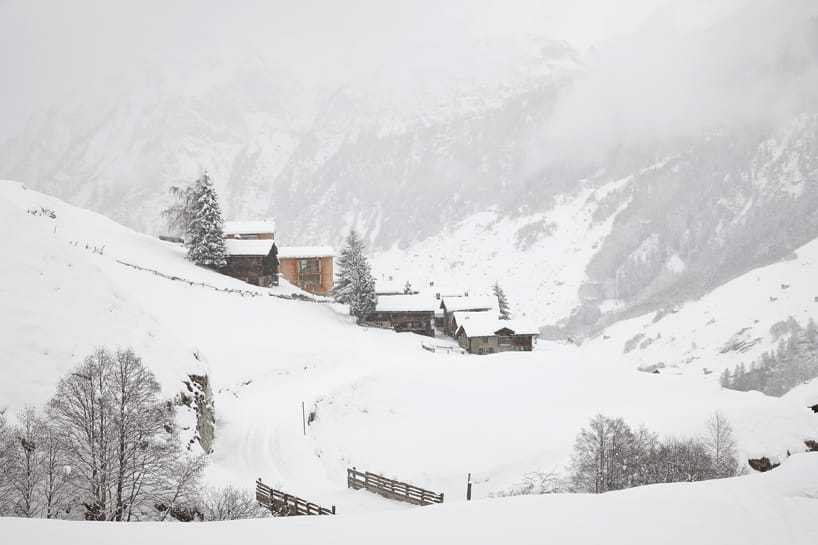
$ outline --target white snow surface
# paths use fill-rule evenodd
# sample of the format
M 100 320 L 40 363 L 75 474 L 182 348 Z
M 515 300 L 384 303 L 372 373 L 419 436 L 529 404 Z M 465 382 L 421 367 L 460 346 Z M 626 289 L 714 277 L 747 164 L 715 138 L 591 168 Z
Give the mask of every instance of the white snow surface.
M 326 543 L 344 545 L 443 543 L 450 545 L 538 545 L 555 542 L 563 545 L 636 544 L 691 545 L 811 545 L 818 542 L 818 453 L 795 455 L 773 472 L 716 481 L 651 486 L 599 495 L 575 494 L 546 495 L 452 503 L 391 513 L 301 517 L 215 523 L 170 524 L 156 523 L 93 523 L 19 519 L 0 519 L 0 533 L 11 543 L 52 544 L 58 535 L 60 543 L 90 545 L 195 543 L 199 545 L 217 545 L 240 542 L 284 543 L 291 545 Z
M 480 337 L 491 336 L 503 329 L 508 329 L 519 335 L 539 335 L 539 331 L 536 326 L 522 320 L 502 320 L 493 315 L 489 312 L 461 312 L 457 313 L 457 322 L 458 326 L 463 328 L 468 337 Z
M 462 297 L 441 297 L 441 308 L 445 307 L 447 312 L 470 311 L 475 311 L 484 310 L 488 311 L 495 310 L 499 311 L 499 303 L 496 296 L 466 296 Z
M 416 295 L 388 295 L 378 296 L 377 300 L 376 311 L 381 312 L 422 311 L 429 312 L 433 312 L 439 307 L 439 301 L 430 295 L 426 294 L 418 294 Z
M 637 371 L 634 353 L 622 354 L 622 343 L 636 330 L 661 326 L 667 344 L 663 359 L 688 357 L 677 350 L 696 344 L 709 356 L 721 342 L 688 307 L 653 324 L 648 316 L 611 327 L 611 337 L 579 346 L 540 341 L 535 352 L 469 356 L 427 352 L 420 336 L 358 326 L 337 306 L 270 297 L 299 291 L 286 284 L 268 291 L 195 266 L 185 260 L 183 248 L 132 231 L 109 220 L 10 182 L 0 182 L 0 230 L 4 258 L 0 263 L 0 406 L 12 414 L 27 404 L 41 405 L 50 398 L 58 380 L 96 346 L 132 346 L 159 378 L 168 397 L 178 391 L 188 372 L 208 372 L 214 392 L 217 419 L 215 449 L 206 479 L 214 485 L 229 483 L 251 488 L 256 478 L 322 505 L 336 505 L 343 514 L 410 509 L 405 505 L 346 488 L 345 469 L 353 465 L 446 493 L 447 503 L 462 503 L 466 473 L 472 472 L 476 499 L 518 483 L 527 471 L 558 469 L 567 463 L 577 431 L 596 413 L 623 417 L 634 426 L 643 424 L 665 436 L 700 434 L 713 411 L 721 411 L 734 426 L 742 457 L 768 456 L 777 461 L 804 450 L 803 439 L 818 438 L 818 420 L 798 396 L 775 398 L 720 389 L 714 377 L 691 365 L 678 367 L 678 373 L 649 374 Z M 399 525 L 410 534 L 423 531 L 424 520 L 443 535 L 459 535 L 468 520 L 481 529 L 499 509 L 519 538 L 570 518 L 605 500 L 578 496 L 565 499 L 539 498 L 427 509 L 377 520 L 373 533 Z M 792 284 L 780 297 L 803 295 L 810 289 L 797 274 L 811 246 L 797 259 L 760 270 L 758 285 L 750 275 L 744 294 L 727 285 L 696 303 L 719 313 L 715 330 L 728 339 L 736 325 L 755 318 L 773 323 L 779 314 L 750 312 L 777 308 L 772 304 L 750 302 L 773 279 Z M 635 501 L 600 503 L 602 511 L 664 505 L 644 518 L 675 516 L 692 500 L 687 490 L 718 490 L 729 484 L 706 484 L 652 497 L 660 487 L 622 494 Z M 738 495 L 729 500 L 707 493 L 714 502 L 801 516 L 779 497 L 757 504 Z M 304 527 L 304 534 L 347 531 L 331 522 L 287 521 L 282 536 Z M 23 522 L 4 521 L 8 532 L 39 532 Z M 227 524 L 201 536 L 201 543 L 236 530 Z M 147 524 L 135 541 L 156 541 L 157 530 Z M 680 522 L 688 525 L 710 511 L 690 504 L 695 511 Z M 316 419 L 302 432 L 302 401 Z M 111 540 L 103 524 L 90 539 Z M 740 519 L 754 525 L 758 517 L 744 513 Z M 724 507 L 738 520 L 740 507 Z M 767 524 L 785 524 L 771 515 Z M 753 477 L 746 482 L 775 482 Z
M 225 246 L 227 255 L 244 256 L 266 256 L 269 252 L 274 242 L 273 240 L 265 239 L 225 239 Z

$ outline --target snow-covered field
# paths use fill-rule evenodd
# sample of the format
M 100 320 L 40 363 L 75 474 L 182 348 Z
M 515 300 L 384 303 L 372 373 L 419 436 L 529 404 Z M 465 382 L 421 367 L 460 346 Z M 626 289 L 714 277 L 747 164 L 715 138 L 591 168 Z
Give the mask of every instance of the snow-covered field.
M 133 346 L 160 379 L 168 396 L 178 391 L 187 373 L 207 371 L 214 389 L 217 420 L 215 449 L 207 480 L 250 487 L 256 478 L 324 505 L 336 505 L 340 514 L 406 509 L 404 505 L 346 488 L 345 467 L 353 465 L 446 493 L 447 503 L 462 503 L 467 472 L 473 474 L 475 497 L 481 498 L 518 482 L 526 472 L 560 468 L 567 462 L 577 431 L 596 413 L 623 417 L 633 425 L 644 424 L 665 436 L 703 433 L 706 419 L 718 409 L 734 426 L 742 456 L 784 458 L 786 451 L 803 452 L 803 439 L 818 439 L 818 419 L 805 406 L 805 395 L 781 398 L 722 390 L 714 377 L 690 366 L 678 368 L 688 372 L 651 374 L 638 371 L 634 351 L 623 355 L 623 343 L 641 328 L 664 327 L 662 339 L 678 338 L 661 356 L 668 363 L 683 357 L 678 348 L 697 343 L 706 359 L 721 340 L 699 340 L 705 324 L 695 325 L 700 314 L 685 309 L 650 325 L 651 316 L 614 326 L 609 336 L 581 346 L 541 342 L 535 352 L 477 356 L 433 354 L 421 348 L 422 337 L 358 327 L 334 305 L 288 300 L 187 263 L 180 248 L 134 232 L 108 220 L 10 182 L 0 182 L 0 221 L 4 257 L 0 265 L 0 355 L 0 406 L 13 412 L 27 404 L 42 404 L 50 397 L 59 378 L 95 346 Z M 509 522 L 544 538 L 555 524 L 596 504 L 634 518 L 637 504 L 657 494 L 680 507 L 690 500 L 685 486 L 622 493 L 622 498 L 639 498 L 616 507 L 612 500 L 581 497 L 527 499 L 424 510 L 405 517 L 378 519 L 374 534 L 400 524 L 411 536 L 425 520 L 446 536 L 467 524 L 481 529 L 487 512 L 506 513 Z M 759 329 L 779 318 L 758 312 L 728 320 L 727 297 L 718 291 L 690 307 L 707 304 L 722 317 L 710 328 L 729 338 L 742 320 L 759 319 Z M 286 521 L 282 531 L 333 532 L 331 522 Z M 792 284 L 785 294 L 801 293 L 801 280 L 785 269 L 764 276 Z M 745 499 L 717 499 L 737 521 Z M 213 287 L 174 280 L 123 265 L 122 261 Z M 303 435 L 301 402 L 317 416 Z M 734 485 L 713 483 L 688 490 L 717 490 Z M 151 540 L 152 526 L 147 525 L 138 540 Z M 776 482 L 777 477 L 752 478 L 746 482 Z M 646 511 L 646 517 L 669 517 L 667 512 Z M 541 516 L 553 509 L 566 509 L 565 515 Z M 262 296 L 229 292 L 225 289 L 249 290 Z M 27 531 L 24 523 L 4 522 L 21 531 Z M 111 539 L 102 526 L 95 539 Z M 267 522 L 243 526 L 251 533 Z M 687 316 L 686 328 L 670 321 Z M 43 207 L 55 211 L 55 219 L 41 213 Z M 750 293 L 768 297 L 753 285 Z M 790 512 L 777 505 L 775 513 Z
M 221 523 L 185 524 L 139 523 L 132 524 L 37 521 L 21 519 L 0 519 L 0 531 L 6 543 L 53 543 L 57 534 L 61 543 L 81 543 L 85 545 L 194 543 L 204 545 L 243 542 L 285 543 L 290 545 L 323 543 L 362 545 L 436 543 L 475 545 L 560 543 L 566 545 L 630 544 L 635 543 L 677 545 L 742 545 L 815 544 L 818 540 L 818 454 L 796 455 L 774 472 L 725 480 L 688 484 L 657 485 L 599 495 L 547 495 L 440 505 L 396 513 L 287 518 Z

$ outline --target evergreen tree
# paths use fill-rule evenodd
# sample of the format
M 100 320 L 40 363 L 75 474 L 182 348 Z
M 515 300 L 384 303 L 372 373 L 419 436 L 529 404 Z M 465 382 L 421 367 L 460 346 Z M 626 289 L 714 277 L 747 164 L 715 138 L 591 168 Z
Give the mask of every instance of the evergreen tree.
M 494 295 L 498 298 L 499 306 L 500 320 L 509 320 L 511 316 L 510 310 L 507 298 L 499 282 L 495 282 L 493 286 L 493 291 Z
M 333 288 L 332 293 L 336 301 L 345 304 L 349 304 L 351 299 L 351 283 L 352 271 L 356 262 L 363 253 L 364 245 L 357 233 L 354 229 L 348 233 L 339 257 L 335 263 L 337 270 L 335 284 Z
M 226 264 L 226 253 L 223 235 L 223 221 L 220 208 L 214 186 L 206 171 L 196 182 L 193 189 L 192 208 L 187 234 L 188 259 L 199 265 L 215 268 L 223 268 Z
M 375 309 L 376 302 L 375 287 L 375 282 L 372 276 L 370 266 L 364 252 L 366 246 L 355 230 L 351 230 L 347 237 L 339 258 L 337 262 L 338 270 L 336 283 L 332 291 L 336 301 L 350 305 L 350 314 L 356 317 L 360 320 Z

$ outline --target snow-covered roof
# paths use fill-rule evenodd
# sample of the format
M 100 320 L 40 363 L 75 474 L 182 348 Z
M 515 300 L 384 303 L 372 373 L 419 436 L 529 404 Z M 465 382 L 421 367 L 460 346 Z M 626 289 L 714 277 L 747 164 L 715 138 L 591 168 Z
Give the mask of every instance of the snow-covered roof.
M 240 256 L 267 256 L 274 241 L 269 239 L 266 240 L 262 239 L 258 240 L 254 239 L 224 239 L 227 255 Z
M 225 221 L 223 225 L 223 233 L 227 235 L 268 234 L 274 234 L 275 230 L 275 222 L 271 220 L 258 220 L 254 221 Z
M 278 258 L 299 258 L 322 257 L 331 257 L 335 255 L 335 250 L 331 247 L 326 246 L 302 247 L 296 247 L 280 246 L 278 249 Z
M 376 312 L 434 312 L 438 302 L 431 296 L 426 294 L 419 294 L 417 295 L 389 295 L 379 296 L 377 300 Z
M 456 324 L 459 325 L 463 322 L 468 319 L 472 316 L 476 315 L 480 317 L 486 317 L 487 315 L 492 318 L 496 318 L 498 316 L 490 311 L 457 311 L 452 314 Z
M 454 297 L 441 297 L 441 306 L 445 306 L 447 312 L 465 311 L 482 309 L 487 310 L 499 310 L 499 303 L 497 297 L 493 296 L 476 296 Z
M 406 280 L 401 280 L 389 277 L 380 277 L 375 279 L 376 292 L 381 293 L 385 293 L 390 292 L 396 294 L 402 294 L 406 286 Z
M 274 241 L 270 239 L 225 239 L 225 244 L 228 255 L 265 256 L 269 253 L 271 247 Z M 330 247 L 287 247 L 278 246 L 278 258 L 302 258 L 334 256 L 334 250 Z
M 462 313 L 458 322 L 458 331 L 462 328 L 468 337 L 486 337 L 495 335 L 499 331 L 506 329 L 517 335 L 539 335 L 539 331 L 537 327 L 531 324 L 521 320 L 501 320 L 488 313 L 471 313 Z

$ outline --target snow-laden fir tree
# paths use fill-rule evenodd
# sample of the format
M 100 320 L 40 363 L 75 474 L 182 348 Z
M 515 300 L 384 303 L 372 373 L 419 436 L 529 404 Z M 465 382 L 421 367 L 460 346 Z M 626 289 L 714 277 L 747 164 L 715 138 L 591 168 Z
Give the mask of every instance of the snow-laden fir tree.
M 499 305 L 499 316 L 501 320 L 509 320 L 511 316 L 510 310 L 507 298 L 499 282 L 495 282 L 493 286 L 493 294 L 497 297 Z
M 226 253 L 223 235 L 223 221 L 220 208 L 214 186 L 206 170 L 193 187 L 192 208 L 187 232 L 186 243 L 188 250 L 188 259 L 199 265 L 215 268 L 223 268 L 226 264 Z
M 340 254 L 335 263 L 336 267 L 336 276 L 335 283 L 332 290 L 332 294 L 337 302 L 349 304 L 351 295 L 351 277 L 352 265 L 364 251 L 364 243 L 353 228 L 347 236 Z
M 375 309 L 377 299 L 375 293 L 375 282 L 371 273 L 371 269 L 365 254 L 365 244 L 355 230 L 351 230 L 347 237 L 337 263 L 338 271 L 333 292 L 336 301 L 350 305 L 350 314 L 360 320 Z

